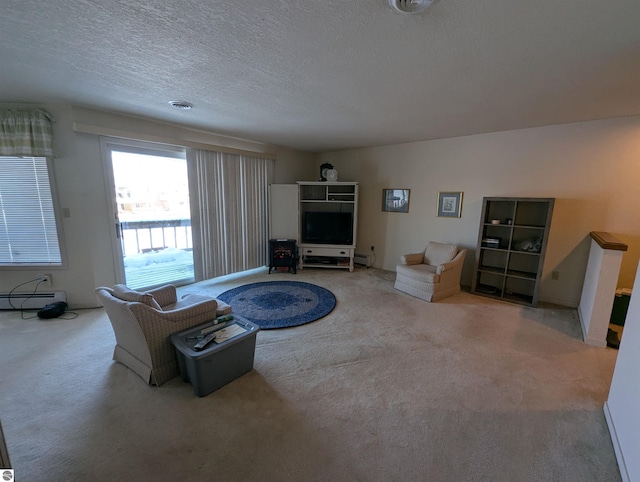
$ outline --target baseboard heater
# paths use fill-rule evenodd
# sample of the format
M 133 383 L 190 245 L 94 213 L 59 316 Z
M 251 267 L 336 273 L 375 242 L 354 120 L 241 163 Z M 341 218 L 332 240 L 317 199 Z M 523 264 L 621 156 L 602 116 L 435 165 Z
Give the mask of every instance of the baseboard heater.
M 55 292 L 25 293 L 24 292 L 16 293 L 0 293 L 0 310 L 25 309 L 40 309 L 48 304 L 59 301 L 66 302 L 66 293 L 62 291 L 57 291 Z
M 371 266 L 370 262 L 370 258 L 368 255 L 360 254 L 356 254 L 358 253 L 354 254 L 354 263 L 360 265 L 366 266 L 367 268 Z

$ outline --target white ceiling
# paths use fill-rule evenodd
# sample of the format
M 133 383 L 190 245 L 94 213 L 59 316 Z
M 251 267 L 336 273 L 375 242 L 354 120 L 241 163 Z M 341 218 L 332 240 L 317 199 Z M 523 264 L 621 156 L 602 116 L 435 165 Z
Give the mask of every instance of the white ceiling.
M 621 116 L 640 114 L 640 0 L 440 0 L 421 15 L 404 15 L 393 11 L 385 0 L 4 0 L 0 6 L 0 102 L 62 102 L 178 123 L 223 134 L 315 152 L 416 141 Z M 192 111 L 180 111 L 167 105 L 170 100 L 186 100 L 196 105 Z

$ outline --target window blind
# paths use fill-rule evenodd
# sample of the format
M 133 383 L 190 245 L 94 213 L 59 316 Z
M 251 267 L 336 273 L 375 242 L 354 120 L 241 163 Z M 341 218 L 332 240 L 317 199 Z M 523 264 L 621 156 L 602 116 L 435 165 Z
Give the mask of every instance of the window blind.
M 27 264 L 44 265 L 61 265 L 61 256 L 47 162 L 46 157 L 0 157 L 0 265 L 23 265 Z

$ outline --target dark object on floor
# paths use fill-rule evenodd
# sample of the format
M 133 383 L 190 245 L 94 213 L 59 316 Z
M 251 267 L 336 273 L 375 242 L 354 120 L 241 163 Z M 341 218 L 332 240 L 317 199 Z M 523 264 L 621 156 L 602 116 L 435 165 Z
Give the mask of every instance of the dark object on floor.
M 233 313 L 244 317 L 264 330 L 297 326 L 311 322 L 323 317 L 332 311 L 336 304 L 335 296 L 327 289 L 308 283 L 293 281 L 275 281 L 271 282 L 261 282 L 244 285 L 227 291 L 217 297 L 233 307 Z
M 617 289 L 616 292 L 613 305 L 612 312 L 610 319 L 610 323 L 621 326 L 624 326 L 629 304 L 631 295 L 632 293 L 631 289 Z
M 271 239 L 269 242 L 270 260 L 269 265 L 269 275 L 274 267 L 277 270 L 284 270 L 296 274 L 296 267 L 298 258 L 297 254 L 296 241 L 295 239 Z
M 58 302 L 50 303 L 43 307 L 37 314 L 38 317 L 42 319 L 50 319 L 58 317 L 66 311 L 67 307 L 67 303 L 60 301 Z
M 607 337 L 606 338 L 607 346 L 613 348 L 618 349 L 619 347 L 620 341 L 617 332 L 611 329 L 608 329 Z

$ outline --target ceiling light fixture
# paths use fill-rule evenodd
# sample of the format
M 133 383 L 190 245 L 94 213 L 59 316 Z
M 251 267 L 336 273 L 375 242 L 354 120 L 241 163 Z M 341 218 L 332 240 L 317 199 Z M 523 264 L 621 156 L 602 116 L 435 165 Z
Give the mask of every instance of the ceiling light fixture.
M 194 107 L 191 103 L 184 101 L 169 101 L 169 105 L 178 109 L 185 110 L 190 110 Z
M 426 10 L 429 6 L 438 0 L 389 0 L 389 5 L 393 8 L 399 12 L 406 14 L 415 14 L 420 13 Z

